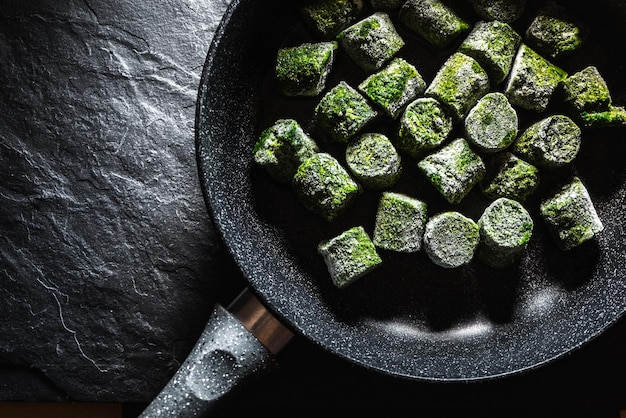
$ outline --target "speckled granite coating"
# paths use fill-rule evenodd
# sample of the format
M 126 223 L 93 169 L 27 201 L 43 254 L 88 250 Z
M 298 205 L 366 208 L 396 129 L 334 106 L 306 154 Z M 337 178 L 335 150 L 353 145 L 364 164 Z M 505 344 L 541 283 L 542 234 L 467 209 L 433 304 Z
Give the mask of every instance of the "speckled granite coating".
M 204 416 L 214 410 L 237 389 L 248 380 L 263 374 L 276 365 L 274 357 L 239 321 L 220 305 L 216 305 L 204 330 L 194 348 L 173 377 L 159 394 L 142 413 L 140 418 L 190 418 Z

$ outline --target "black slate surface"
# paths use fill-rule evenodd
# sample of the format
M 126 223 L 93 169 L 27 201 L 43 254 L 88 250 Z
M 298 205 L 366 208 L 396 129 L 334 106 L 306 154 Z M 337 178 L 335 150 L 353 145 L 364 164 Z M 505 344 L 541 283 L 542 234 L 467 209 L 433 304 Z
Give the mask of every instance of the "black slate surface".
M 0 7 L 0 221 L 2 225 L 0 260 L 0 400 L 130 402 L 137 411 L 159 391 L 190 351 L 215 301 L 227 304 L 244 285 L 212 226 L 201 195 L 194 152 L 193 126 L 197 85 L 211 38 L 228 1 L 177 0 L 132 2 L 127 0 L 10 2 Z M 280 355 L 281 369 L 243 389 L 219 415 L 254 412 L 308 411 L 322 413 L 336 410 L 362 412 L 381 408 L 388 412 L 411 410 L 450 416 L 469 411 L 498 411 L 541 416 L 541 411 L 593 412 L 593 416 L 614 416 L 626 406 L 623 378 L 626 374 L 626 323 L 622 320 L 590 344 L 553 364 L 504 380 L 462 384 L 411 382 L 371 373 L 334 357 L 298 338 Z
M 5 365 L 0 382 L 0 398 L 11 399 L 147 400 L 182 362 L 198 335 L 224 282 L 221 245 L 210 224 L 197 179 L 193 134 L 197 86 L 210 40 L 227 2 L 48 1 L 4 2 L 0 14 L 0 120 L 2 179 L 0 183 L 2 238 L 0 261 L 2 315 L 0 319 L 0 362 Z

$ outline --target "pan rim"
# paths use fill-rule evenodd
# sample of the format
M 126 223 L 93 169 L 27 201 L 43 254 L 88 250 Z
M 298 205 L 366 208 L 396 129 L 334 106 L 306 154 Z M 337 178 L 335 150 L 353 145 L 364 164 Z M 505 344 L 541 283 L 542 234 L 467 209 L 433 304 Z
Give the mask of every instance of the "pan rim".
M 208 86 L 210 82 L 215 61 L 222 52 L 224 37 L 230 27 L 234 15 L 238 8 L 248 5 L 251 1 L 243 0 L 233 0 L 229 6 L 214 36 L 202 71 L 196 107 L 195 136 L 196 155 L 202 190 L 206 205 L 218 233 L 255 294 L 265 305 L 268 309 L 283 321 L 292 330 L 309 341 L 338 356 L 368 369 L 374 370 L 387 374 L 413 380 L 419 380 L 449 382 L 459 381 L 463 382 L 493 379 L 514 375 L 543 366 L 567 355 L 596 338 L 622 318 L 626 309 L 613 313 L 597 323 L 594 331 L 578 339 L 564 350 L 559 350 L 539 360 L 508 370 L 475 376 L 445 377 L 418 375 L 411 373 L 403 373 L 398 369 L 391 369 L 379 364 L 373 364 L 362 357 L 354 356 L 354 352 L 347 352 L 340 347 L 327 341 L 320 337 L 325 332 L 318 329 L 313 331 L 292 315 L 289 310 L 277 300 L 275 295 L 269 295 L 257 286 L 254 280 L 255 269 L 241 264 L 241 254 L 235 247 L 228 232 L 223 223 L 224 214 L 217 211 L 216 202 L 211 190 L 210 179 L 211 175 L 207 169 L 205 157 L 208 152 L 202 132 L 205 122 L 205 114 Z

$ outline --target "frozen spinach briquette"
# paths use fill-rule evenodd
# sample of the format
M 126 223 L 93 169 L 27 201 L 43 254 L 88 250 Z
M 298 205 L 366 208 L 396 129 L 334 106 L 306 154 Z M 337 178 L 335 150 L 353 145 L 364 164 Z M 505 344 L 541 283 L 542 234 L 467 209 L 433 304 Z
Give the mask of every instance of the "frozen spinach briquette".
M 352 140 L 346 148 L 345 156 L 348 167 L 356 179 L 363 187 L 377 190 L 381 190 L 393 186 L 399 178 L 402 172 L 401 158 L 392 143 L 385 135 L 377 133 L 367 133 L 359 136 Z
M 490 88 L 490 83 L 488 75 L 481 65 L 473 58 L 460 52 L 456 52 L 447 59 L 437 73 L 425 92 L 425 96 L 434 98 L 447 106 L 456 122 L 462 120 L 470 109 L 478 102 L 478 100 L 488 92 Z
M 490 204 L 484 211 L 478 221 L 480 233 L 480 242 L 477 249 L 476 256 L 484 263 L 495 268 L 502 268 L 507 267 L 515 263 L 526 248 L 532 234 L 534 224 L 530 215 L 520 202 L 506 198 L 499 198 Z
M 386 67 L 376 73 L 369 76 L 358 86 L 359 90 L 375 104 L 393 119 L 396 119 L 402 112 L 407 104 L 413 100 L 425 90 L 426 85 L 420 74 L 415 67 L 402 58 L 394 58 Z
M 612 101 L 609 89 L 605 81 L 595 66 L 589 66 L 575 73 L 566 78 L 562 83 L 564 102 L 569 106 L 571 110 L 578 114 L 587 111 L 607 110 Z
M 307 0 L 300 10 L 304 25 L 319 39 L 330 40 L 334 38 L 341 30 L 355 22 L 360 16 L 365 8 L 364 0 Z
M 305 43 L 297 46 L 278 49 L 275 74 L 276 72 L 276 81 L 280 93 L 286 96 L 302 96 L 309 97 L 318 95 L 325 87 L 326 81 L 334 63 L 335 52 L 338 47 L 337 42 L 322 42 L 318 43 Z
M 548 2 L 545 6 L 540 9 L 530 24 L 525 34 L 526 41 L 535 49 L 546 56 L 551 59 L 557 59 L 580 48 L 584 41 L 587 30 L 585 26 L 578 22 L 571 16 L 566 13 L 565 7 L 558 5 L 554 2 Z
M 484 195 L 494 200 L 503 197 L 523 202 L 536 190 L 539 182 L 539 170 L 533 165 L 517 157 L 509 152 L 503 152 L 494 156 L 487 168 L 486 174 L 479 183 L 481 189 Z
M 596 128 L 607 127 L 613 127 L 626 126 L 626 109 L 622 106 L 615 106 L 611 105 L 607 110 L 588 112 L 583 112 L 580 116 L 581 122 L 584 127 Z
M 343 289 L 379 266 L 383 262 L 378 254 L 375 247 L 365 229 L 361 225 L 348 229 L 337 236 L 323 241 L 318 244 L 318 253 L 322 256 L 324 260 L 332 280 L 336 287 Z
M 358 133 L 376 117 L 378 113 L 358 91 L 352 87 L 345 81 L 341 81 L 323 96 L 315 108 L 315 120 L 317 125 L 334 141 L 338 143 L 345 144 L 355 135 Z
M 569 250 L 592 238 L 604 229 L 603 225 L 596 211 L 588 191 L 580 179 L 575 176 L 571 181 L 563 186 L 553 194 L 542 201 L 540 205 L 540 212 L 541 216 L 548 226 L 553 237 L 561 250 Z
M 409 104 L 401 116 L 397 140 L 397 146 L 401 149 L 409 154 L 414 158 L 421 158 L 427 152 L 442 144 L 448 137 L 453 127 L 453 121 L 448 112 L 440 102 L 432 98 L 418 98 Z
M 384 12 L 376 12 L 342 31 L 337 37 L 338 41 L 346 53 L 359 67 L 368 72 L 373 72 L 378 70 L 394 56 L 405 44 L 403 40 L 397 32 L 388 14 Z
M 307 209 L 323 217 L 331 223 L 350 206 L 361 191 L 361 187 L 349 174 L 334 157 L 326 153 L 316 153 L 301 163 L 294 176 L 292 184 L 296 194 Z
M 573 74 L 562 82 L 563 99 L 573 115 L 584 127 L 595 127 L 626 126 L 626 111 L 623 107 L 613 106 L 612 100 L 608 86 L 596 67 L 592 66 L 588 66 L 582 70 Z
M 429 219 L 426 225 L 423 238 L 424 250 L 432 262 L 444 268 L 455 268 L 467 264 L 472 260 L 479 242 L 480 237 L 478 225 L 471 219 L 455 211 L 449 211 L 438 214 Z
M 529 126 L 515 141 L 511 150 L 521 158 L 541 168 L 555 168 L 560 167 L 573 161 L 577 155 L 580 148 L 581 140 L 581 129 L 568 117 L 564 115 L 551 115 Z
M 386 192 L 381 195 L 377 211 L 373 239 L 375 246 L 381 249 L 406 253 L 418 252 L 421 248 L 425 225 L 428 217 L 427 212 L 427 204 L 424 202 L 404 194 L 393 192 Z
M 464 122 L 466 135 L 469 142 L 485 153 L 492 153 L 503 150 L 509 146 L 517 137 L 518 129 L 518 118 L 517 113 L 504 94 L 497 92 L 485 94 L 469 112 Z
M 514 58 L 522 38 L 509 24 L 498 21 L 482 21 L 476 23 L 473 29 L 460 46 L 459 51 L 474 58 L 486 69 L 490 76 L 494 85 L 498 84 L 505 79 L 509 72 Z
M 434 152 L 423 159 L 418 163 L 418 168 L 422 173 L 450 204 L 458 204 L 480 180 L 484 176 L 486 169 L 485 165 L 479 155 L 472 150 L 466 140 L 462 138 L 458 138 L 442 148 Z
M 519 48 L 513 63 L 504 91 L 511 103 L 524 109 L 538 112 L 542 112 L 547 108 L 548 104 L 560 82 L 564 80 L 567 76 L 566 72 L 546 59 L 527 45 L 522 43 Z
M 441 49 L 445 49 L 457 38 L 470 29 L 470 24 L 464 20 L 452 9 L 443 2 L 438 0 L 409 0 L 404 3 L 399 12 L 399 19 L 406 27 L 420 36 L 429 43 L 434 46 Z
M 253 149 L 253 156 L 255 163 L 264 168 L 272 178 L 282 183 L 286 184 L 290 183 L 300 164 L 318 151 L 318 145 L 303 130 L 297 121 L 292 119 L 279 119 L 271 126 L 263 131 L 260 136 Z

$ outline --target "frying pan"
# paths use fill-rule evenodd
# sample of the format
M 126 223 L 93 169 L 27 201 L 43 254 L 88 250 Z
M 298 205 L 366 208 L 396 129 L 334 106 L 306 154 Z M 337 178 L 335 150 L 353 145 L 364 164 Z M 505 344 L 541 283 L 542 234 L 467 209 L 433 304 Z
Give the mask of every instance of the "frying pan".
M 585 129 L 579 157 L 569 166 L 542 174 L 539 188 L 526 204 L 535 220 L 534 234 L 522 259 L 512 267 L 496 270 L 475 262 L 457 269 L 444 269 L 432 264 L 423 252 L 411 255 L 382 252 L 382 266 L 345 289 L 334 288 L 322 259 L 315 250 L 318 242 L 359 224 L 371 232 L 378 193 L 363 193 L 347 214 L 330 223 L 306 210 L 289 187 L 275 183 L 251 160 L 252 148 L 261 131 L 280 118 L 296 118 L 325 151 L 341 156 L 341 148 L 326 140 L 313 123 L 313 108 L 320 97 L 303 100 L 278 96 L 272 73 L 278 48 L 313 40 L 298 21 L 298 3 L 275 0 L 233 0 L 214 37 L 201 78 L 197 105 L 196 136 L 198 164 L 202 187 L 213 222 L 249 285 L 228 309 L 218 305 L 203 334 L 182 367 L 141 416 L 194 416 L 209 411 L 243 382 L 272 366 L 274 355 L 294 334 L 344 359 L 379 373 L 422 381 L 469 381 L 503 378 L 545 365 L 589 342 L 622 317 L 626 309 L 626 232 L 623 225 L 626 170 L 623 163 L 626 150 L 623 128 Z M 566 2 L 568 14 L 583 19 L 590 32 L 581 50 L 557 62 L 570 73 L 594 64 L 608 83 L 615 105 L 625 103 L 624 60 L 618 49 L 625 43 L 626 2 L 603 0 L 588 8 L 588 2 Z M 559 250 L 538 217 L 538 199 L 573 175 L 581 177 L 606 228 L 597 237 L 568 252 Z M 421 177 L 410 157 L 403 156 L 403 177 L 394 189 L 428 201 L 431 215 L 447 209 L 446 203 Z M 398 32 L 412 43 L 398 54 L 415 64 L 427 83 L 451 51 L 435 52 L 398 24 Z M 345 56 L 339 54 L 327 87 L 344 79 L 354 86 L 366 75 Z M 477 220 L 488 201 L 474 189 L 455 209 Z M 520 34 L 542 2 L 530 0 L 525 13 L 514 25 Z M 543 115 L 520 112 L 520 129 Z M 391 134 L 388 120 L 367 128 Z M 459 1 L 458 9 L 470 19 L 478 19 Z M 561 112 L 557 101 L 546 112 Z

